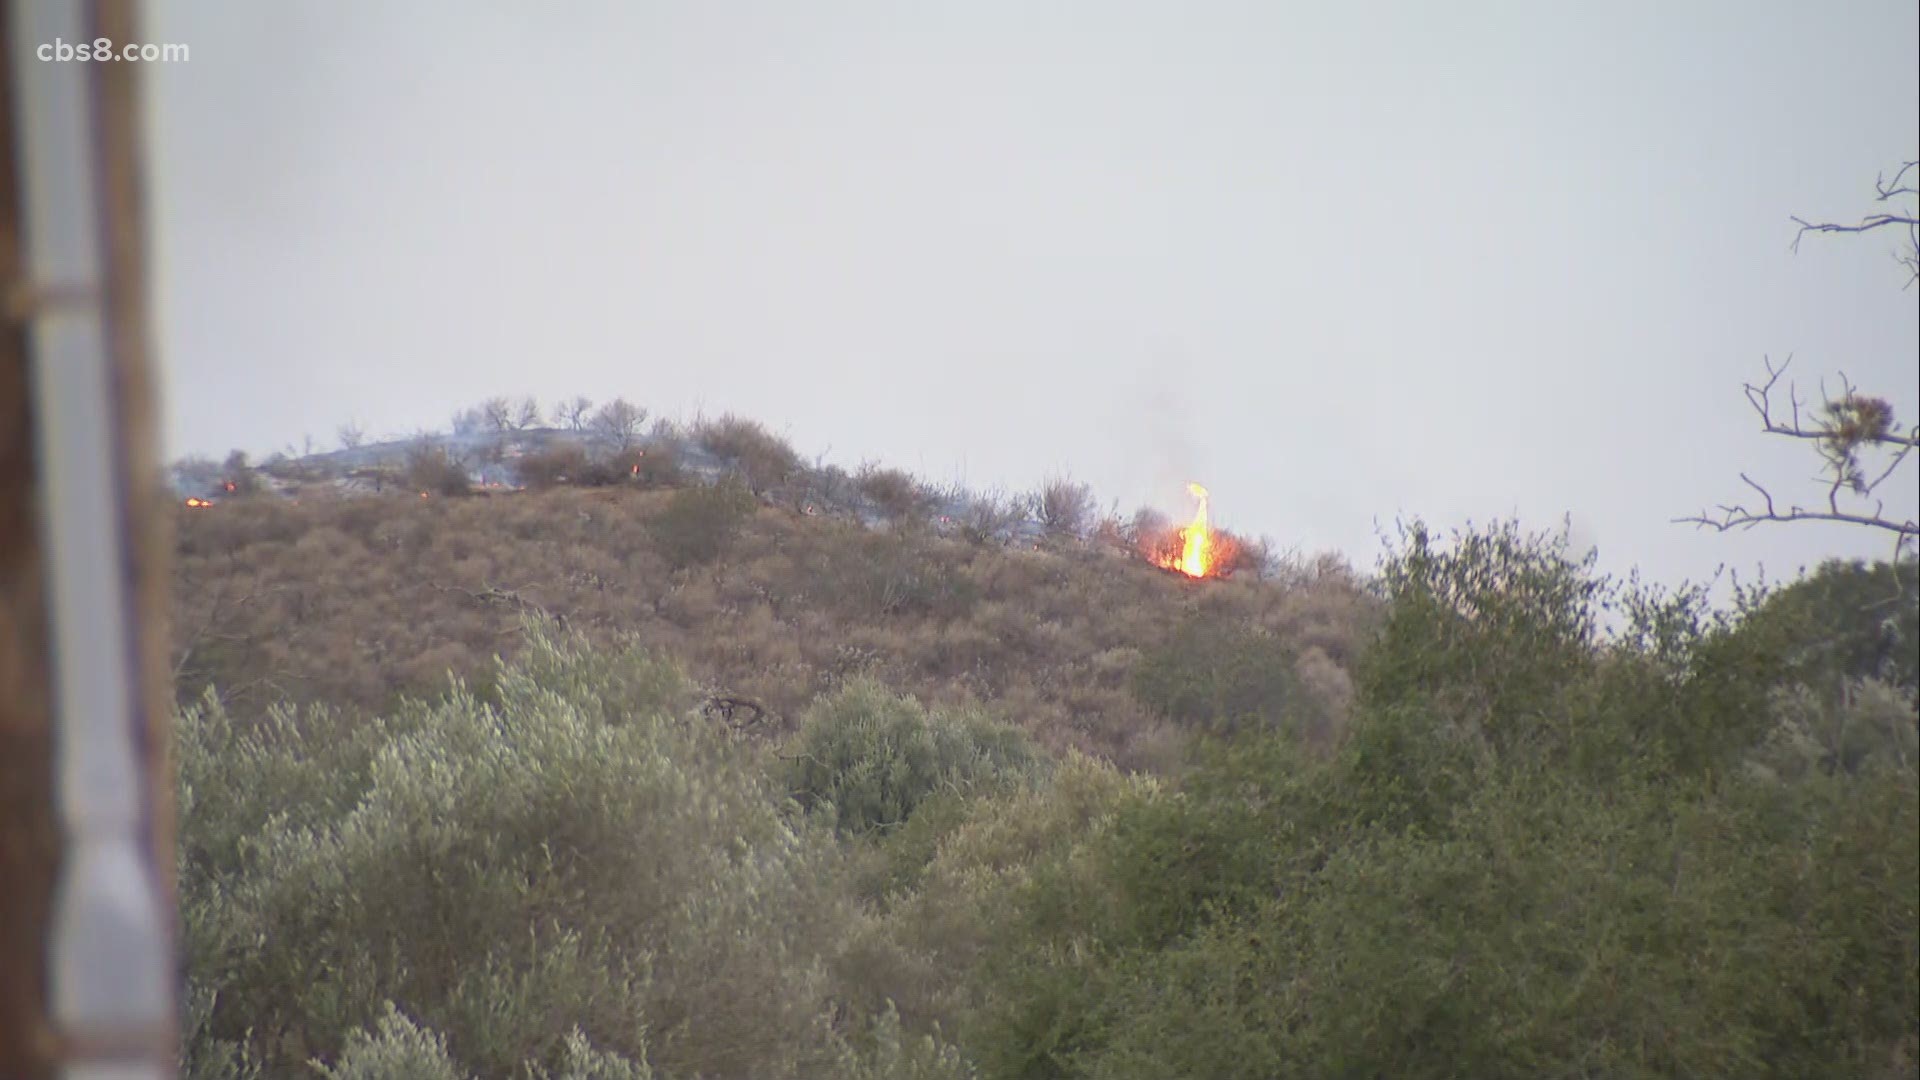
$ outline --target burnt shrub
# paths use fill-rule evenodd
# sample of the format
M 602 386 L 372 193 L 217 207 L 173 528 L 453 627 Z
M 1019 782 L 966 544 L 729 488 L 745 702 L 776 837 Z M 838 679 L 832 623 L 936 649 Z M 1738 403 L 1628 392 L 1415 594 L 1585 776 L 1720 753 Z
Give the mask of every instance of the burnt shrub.
M 249 463 L 248 455 L 243 451 L 237 449 L 232 451 L 221 468 L 221 486 L 228 496 L 245 496 L 257 493 L 262 488 L 257 472 Z
M 978 544 L 988 543 L 1027 518 L 1027 508 L 1024 501 L 995 490 L 971 495 L 965 501 L 960 514 L 960 534 L 970 542 Z
M 752 514 L 756 505 L 754 497 L 737 477 L 729 476 L 716 485 L 685 488 L 675 493 L 666 506 L 649 524 L 655 545 L 674 567 L 680 568 L 712 561 L 728 549 L 744 523 Z
M 677 486 L 685 481 L 685 472 L 682 460 L 682 443 L 677 439 L 656 439 L 637 452 L 627 472 L 640 486 L 652 488 Z
M 1047 479 L 1040 488 L 1030 496 L 1034 516 L 1050 533 L 1079 535 L 1094 521 L 1096 505 L 1090 486 L 1064 477 Z
M 447 496 L 467 495 L 471 490 L 471 480 L 465 468 L 458 463 L 444 445 L 431 441 L 419 442 L 409 450 L 404 468 L 404 476 L 407 486 L 416 491 Z
M 857 488 L 886 520 L 897 523 L 925 515 L 933 504 L 930 494 L 916 478 L 904 470 L 867 465 L 862 467 L 856 478 Z
M 718 419 L 697 424 L 693 433 L 695 441 L 719 458 L 746 482 L 753 494 L 759 494 L 786 481 L 800 469 L 801 461 L 797 453 L 787 441 L 771 432 L 759 422 L 727 413 Z
M 538 490 L 569 483 L 576 484 L 583 483 L 588 466 L 588 459 L 584 448 L 574 443 L 558 443 L 548 448 L 523 455 L 519 460 L 517 470 L 521 482 L 530 488 Z

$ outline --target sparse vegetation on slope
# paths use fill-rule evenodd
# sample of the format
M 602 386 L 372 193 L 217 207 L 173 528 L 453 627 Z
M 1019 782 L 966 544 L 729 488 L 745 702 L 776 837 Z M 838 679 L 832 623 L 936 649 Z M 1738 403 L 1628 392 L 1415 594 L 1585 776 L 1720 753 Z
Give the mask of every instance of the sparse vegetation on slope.
M 1071 745 L 1133 765 L 1166 765 L 1187 724 L 1142 705 L 1129 682 L 1136 659 L 1165 645 L 1189 616 L 1262 630 L 1319 673 L 1305 683 L 1311 709 L 1338 716 L 1344 677 L 1378 610 L 1354 576 L 1334 564 L 1273 577 L 1193 583 L 1098 545 L 1051 541 L 1042 550 L 906 524 L 875 531 L 852 519 L 769 505 L 724 482 L 656 491 L 635 484 L 449 498 L 407 489 L 387 497 L 343 497 L 316 490 L 292 499 L 237 499 L 180 514 L 175 573 L 174 651 L 180 694 L 188 701 L 216 685 L 236 714 L 251 715 L 280 699 L 377 712 L 403 693 L 432 694 L 449 671 L 473 680 L 484 695 L 492 655 L 517 651 L 519 615 L 543 610 L 601 643 L 622 632 L 678 658 L 701 685 L 756 699 L 787 728 L 814 697 L 860 675 L 874 676 L 937 706 L 980 706 L 1057 750 Z

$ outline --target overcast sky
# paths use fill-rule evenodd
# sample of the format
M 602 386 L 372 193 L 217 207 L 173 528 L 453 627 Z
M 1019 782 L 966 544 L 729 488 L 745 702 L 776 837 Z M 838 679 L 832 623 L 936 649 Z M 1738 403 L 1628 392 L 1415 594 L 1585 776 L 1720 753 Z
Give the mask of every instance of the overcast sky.
M 1802 524 L 1718 537 L 1668 521 L 1739 493 L 1742 469 L 1797 497 L 1817 496 L 1809 448 L 1760 436 L 1739 385 L 1790 352 L 1807 390 L 1839 369 L 1915 416 L 1920 290 L 1902 291 L 1893 234 L 1811 239 L 1792 255 L 1790 215 L 1852 220 L 1871 209 L 1875 175 L 1920 152 L 1920 28 L 1913 0 L 1440 4 L 760 2 L 514 4 L 153 0 L 144 36 L 191 47 L 190 62 L 149 66 L 157 298 L 170 454 L 271 451 L 354 420 L 376 435 L 445 426 L 453 411 L 495 394 L 625 396 L 661 415 L 744 413 L 848 467 L 871 458 L 937 479 L 1022 489 L 1067 472 L 1128 511 L 1145 501 L 1184 515 L 1186 479 L 1212 487 L 1217 522 L 1309 551 L 1337 549 L 1371 565 L 1377 526 L 1408 514 L 1446 525 L 1513 515 L 1542 528 L 1571 520 L 1608 569 L 1699 580 L 1721 563 L 1780 574 L 1829 555 L 1885 555 L 1884 534 Z

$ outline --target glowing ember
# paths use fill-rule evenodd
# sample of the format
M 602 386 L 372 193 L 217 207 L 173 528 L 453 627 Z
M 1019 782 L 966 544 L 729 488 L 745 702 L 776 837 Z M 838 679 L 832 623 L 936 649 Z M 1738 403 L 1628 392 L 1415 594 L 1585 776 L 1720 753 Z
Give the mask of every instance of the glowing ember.
M 419 497 L 424 500 L 429 498 L 429 493 L 425 491 L 419 492 Z
M 1168 550 L 1153 557 L 1155 563 L 1164 568 L 1174 570 L 1194 578 L 1203 578 L 1215 575 L 1216 569 L 1215 535 L 1209 524 L 1209 504 L 1210 494 L 1207 489 L 1196 483 L 1189 483 L 1189 492 L 1200 501 L 1193 522 L 1176 533 L 1181 543 L 1178 552 Z
M 188 497 L 185 501 L 185 506 L 189 508 L 205 508 L 214 505 L 211 501 L 195 497 Z

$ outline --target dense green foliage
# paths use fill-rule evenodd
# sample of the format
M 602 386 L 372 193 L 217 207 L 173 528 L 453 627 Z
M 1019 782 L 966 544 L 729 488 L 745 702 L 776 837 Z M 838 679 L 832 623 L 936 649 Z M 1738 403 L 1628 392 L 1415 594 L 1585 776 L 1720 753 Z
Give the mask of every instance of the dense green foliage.
M 1361 709 L 1345 748 L 1323 765 L 1278 739 L 1248 739 L 1218 750 L 1180 789 L 1123 806 L 1110 830 L 1035 875 L 1004 907 L 1007 943 L 979 965 L 994 990 L 964 1039 L 991 1077 L 1536 1076 L 1911 1076 L 1920 942 L 1914 923 L 1920 876 L 1914 759 L 1887 755 L 1854 777 L 1809 776 L 1790 783 L 1748 766 L 1769 742 L 1766 669 L 1783 672 L 1764 637 L 1699 617 L 1697 593 L 1665 598 L 1616 591 L 1552 543 L 1500 528 L 1463 536 L 1446 550 L 1417 528 L 1383 571 L 1392 614 L 1360 677 Z M 1603 641 L 1599 615 L 1612 603 L 1629 613 L 1628 632 Z
M 785 778 L 791 795 L 844 834 L 853 836 L 902 825 L 921 803 L 940 792 L 966 792 L 1000 787 L 1041 774 L 1044 758 L 1023 733 L 973 712 L 928 711 L 912 698 L 897 695 L 872 680 L 860 679 L 813 705 L 786 760 Z
M 682 720 L 685 691 L 671 671 L 643 655 L 594 655 L 535 627 L 526 659 L 498 673 L 496 708 L 457 688 L 439 703 L 410 703 L 390 718 L 350 724 L 329 711 L 277 712 L 259 727 L 240 728 L 212 701 L 179 721 L 181 902 L 188 959 L 188 1071 L 196 1076 L 280 1075 L 311 1057 L 332 1062 L 337 1075 L 370 1078 L 457 1075 L 645 1076 L 786 1076 L 823 1071 L 853 1051 L 832 1026 L 825 966 L 850 924 L 831 836 L 785 810 L 755 757 L 716 731 Z
M 535 625 L 523 658 L 498 668 L 484 702 L 462 689 L 371 722 L 313 708 L 242 727 L 211 702 L 180 717 L 182 899 L 189 964 L 189 1074 L 200 1078 L 278 1074 L 314 1059 L 330 1077 L 570 1077 L 1136 1078 L 1669 1076 L 1914 1077 L 1920 1058 L 1920 806 L 1908 612 L 1863 608 L 1889 570 L 1837 567 L 1717 614 L 1697 589 L 1664 594 L 1602 579 L 1557 541 L 1503 525 L 1442 539 L 1415 525 L 1380 569 L 1386 620 L 1356 669 L 1353 713 L 1335 730 L 1299 699 L 1292 656 L 1259 629 L 1193 621 L 1132 663 L 1132 692 L 1161 715 L 1206 733 L 1180 776 L 1149 779 L 1075 753 L 1054 762 L 976 708 L 930 708 L 863 677 L 817 699 L 785 745 L 761 748 L 695 721 L 679 669 L 637 649 L 593 652 Z

